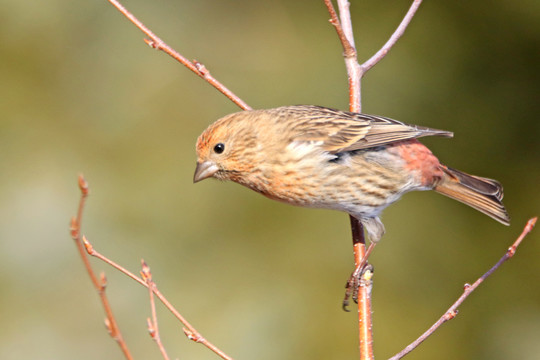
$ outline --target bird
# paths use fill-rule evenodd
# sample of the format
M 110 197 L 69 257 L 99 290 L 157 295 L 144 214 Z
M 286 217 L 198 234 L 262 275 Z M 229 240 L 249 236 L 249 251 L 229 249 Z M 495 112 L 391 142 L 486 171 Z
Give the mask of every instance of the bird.
M 503 204 L 503 187 L 495 180 L 468 174 L 441 164 L 437 157 L 416 139 L 427 136 L 454 137 L 452 132 L 407 124 L 386 117 L 349 112 L 313 105 L 294 105 L 270 109 L 242 111 L 225 116 L 209 126 L 199 137 L 196 144 L 197 164 L 193 179 L 195 183 L 208 178 L 235 182 L 251 189 L 271 199 L 302 207 L 332 209 L 348 213 L 362 224 L 371 242 L 376 244 L 386 231 L 380 217 L 385 208 L 400 199 L 403 194 L 412 191 L 432 190 L 463 203 L 487 215 L 505 225 L 510 225 L 510 218 Z

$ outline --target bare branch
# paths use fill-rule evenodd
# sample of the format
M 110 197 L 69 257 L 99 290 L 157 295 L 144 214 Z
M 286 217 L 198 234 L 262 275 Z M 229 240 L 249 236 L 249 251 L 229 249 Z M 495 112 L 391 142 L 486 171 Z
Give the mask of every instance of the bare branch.
M 150 38 L 143 40 L 152 48 L 165 52 L 200 77 L 205 80 L 237 105 L 244 110 L 251 110 L 251 107 L 220 82 L 211 75 L 204 65 L 195 60 L 190 61 L 177 52 L 157 36 L 122 5 L 116 0 L 107 0 L 115 7 L 127 18 L 144 33 Z
M 331 18 L 329 21 L 334 27 L 341 42 L 344 50 L 344 54 L 343 54 L 345 58 L 350 57 L 356 57 L 356 51 L 354 47 L 348 39 L 344 32 L 333 5 L 331 0 L 324 0 L 326 6 L 330 14 Z
M 402 21 L 398 27 L 381 49 L 369 59 L 361 65 L 363 73 L 367 72 L 369 70 L 387 55 L 390 50 L 395 44 L 400 37 L 402 36 L 409 24 L 422 2 L 422 0 L 414 0 L 412 4 Z
M 458 308 L 473 291 L 486 279 L 505 262 L 515 254 L 517 248 L 528 233 L 531 232 L 537 220 L 537 216 L 529 220 L 520 235 L 498 262 L 489 270 L 479 278 L 471 285 L 469 284 L 465 284 L 463 293 L 452 305 L 426 332 L 396 355 L 389 359 L 392 360 L 396 360 L 400 359 L 416 348 L 419 345 L 436 331 L 441 325 L 457 316 L 458 312 Z
M 358 62 L 350 11 L 350 4 L 348 0 L 337 0 L 340 19 L 339 21 L 331 0 L 324 0 L 331 17 L 330 23 L 334 26 L 344 50 L 344 59 L 348 76 L 349 98 L 349 111 L 360 113 L 362 109 L 361 98 L 361 82 L 363 75 L 383 58 L 402 35 L 421 3 L 421 0 L 415 0 L 395 32 L 380 50 L 361 66 Z M 364 269 L 375 243 L 371 243 L 366 252 L 363 225 L 355 218 L 350 216 L 355 264 L 355 269 L 348 281 L 343 306 L 346 310 L 351 292 L 353 299 L 357 300 L 359 321 L 360 355 L 361 360 L 370 360 L 374 358 L 373 347 L 371 308 L 371 274 L 360 274 Z M 366 275 L 370 278 L 368 282 L 364 281 Z
M 86 199 L 89 193 L 89 189 L 88 184 L 82 175 L 79 175 L 78 180 L 79 188 L 81 192 L 81 196 L 77 213 L 77 216 L 72 218 L 70 227 L 71 235 L 76 245 L 81 258 L 94 287 L 98 293 L 106 315 L 105 324 L 110 336 L 116 341 L 124 355 L 125 358 L 129 360 L 133 359 L 121 333 L 113 313 L 105 291 L 106 289 L 106 278 L 104 274 L 101 274 L 100 278 L 97 277 L 91 265 L 84 247 L 83 243 L 85 240 L 83 235 L 81 239 L 81 228 L 83 212 Z
M 339 10 L 340 20 L 339 22 L 331 1 L 324 0 L 331 17 L 331 22 L 334 26 L 337 32 L 344 49 L 344 59 L 348 77 L 349 99 L 349 110 L 352 112 L 361 112 L 361 87 L 362 69 L 358 63 L 354 40 L 350 10 L 350 3 L 346 0 L 337 0 Z M 353 293 L 353 298 L 357 301 L 358 309 L 359 343 L 360 360 L 370 360 L 374 358 L 373 347 L 371 305 L 371 276 L 368 287 L 365 282 L 353 280 L 348 280 L 343 307 L 346 310 L 351 289 Z M 356 218 L 350 216 L 355 267 L 353 274 L 362 271 L 361 264 L 367 263 L 366 249 L 363 226 Z
M 228 360 L 233 360 L 228 355 L 204 338 L 179 312 L 166 298 L 159 290 L 154 282 L 153 284 L 153 292 L 165 306 L 184 326 L 184 332 L 189 339 L 202 344 L 222 358 Z M 140 284 L 148 288 L 147 282 L 123 267 L 119 265 L 94 249 L 91 243 L 85 238 L 84 240 L 86 249 L 89 255 L 93 256 L 103 261 Z
M 347 41 L 354 50 L 349 56 L 344 56 L 345 63 L 348 76 L 349 94 L 349 110 L 353 112 L 361 113 L 361 79 L 363 75 L 362 69 L 358 63 L 351 18 L 350 13 L 350 5 L 348 0 L 337 0 L 341 27 Z
M 349 2 L 346 0 L 337 0 L 341 22 L 338 21 L 336 12 L 330 0 L 324 0 L 331 17 L 331 22 L 334 26 L 344 49 L 344 59 L 348 77 L 349 99 L 349 110 L 352 112 L 361 112 L 361 85 L 362 69 L 358 63 L 357 54 L 354 43 L 354 37 L 351 19 Z M 346 311 L 351 290 L 356 297 L 352 297 L 357 301 L 359 334 L 359 351 L 361 360 L 370 360 L 374 358 L 373 347 L 371 305 L 371 277 L 367 287 L 365 282 L 352 280 L 350 279 L 347 283 L 345 298 L 343 302 L 343 307 Z M 362 271 L 359 265 L 367 263 L 366 250 L 363 225 L 354 217 L 350 216 L 353 245 L 353 249 L 355 268 L 353 275 L 358 271 Z
M 331 0 L 324 0 L 330 14 L 331 18 L 330 22 L 335 28 L 344 50 L 344 54 L 347 71 L 349 84 L 349 95 L 350 111 L 355 112 L 361 112 L 361 79 L 368 70 L 369 70 L 387 55 L 390 50 L 396 43 L 398 39 L 402 36 L 412 19 L 421 4 L 422 0 L 414 0 L 411 6 L 398 27 L 381 49 L 365 62 L 361 66 L 358 62 L 350 14 L 350 3 L 346 0 L 337 0 L 339 10 L 340 22 L 338 19 Z
M 367 263 L 369 254 L 366 250 L 366 245 L 364 235 L 364 230 L 362 224 L 354 217 L 350 216 L 352 234 L 355 269 L 352 275 L 361 274 L 361 276 L 358 280 L 354 279 L 352 285 L 353 299 L 357 302 L 358 314 L 359 338 L 359 351 L 361 360 L 370 360 L 374 359 L 373 344 L 373 336 L 372 332 L 373 324 L 371 307 L 372 271 L 364 271 L 369 268 Z M 350 286 L 347 282 L 346 297 L 349 295 Z M 369 246 L 372 250 L 373 243 Z M 368 278 L 364 277 L 368 274 Z M 345 306 L 345 299 L 343 305 Z
M 141 274 L 142 278 L 146 283 L 149 291 L 149 295 L 151 311 L 151 318 L 147 318 L 147 325 L 149 333 L 152 338 L 156 343 L 162 355 L 165 360 L 169 360 L 168 355 L 161 341 L 159 330 L 154 297 L 155 284 L 152 279 L 152 275 L 149 267 L 144 260 L 141 260 L 142 266 Z

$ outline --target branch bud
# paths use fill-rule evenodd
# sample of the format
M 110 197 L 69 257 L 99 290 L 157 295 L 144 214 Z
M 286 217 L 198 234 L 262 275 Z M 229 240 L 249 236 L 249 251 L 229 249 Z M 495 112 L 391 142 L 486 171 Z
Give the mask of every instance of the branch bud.
M 147 283 L 152 281 L 152 277 L 150 269 L 146 262 L 142 259 L 141 258 L 142 269 L 140 273 L 144 281 L 147 282 Z
M 199 343 L 205 341 L 205 340 L 199 333 L 195 332 L 192 331 L 186 328 L 183 328 L 184 333 L 188 339 Z
M 78 178 L 78 184 L 80 189 L 83 196 L 87 196 L 89 192 L 89 189 L 87 181 L 84 178 L 82 174 L 80 174 Z
M 104 323 L 107 330 L 110 336 L 114 335 L 113 334 L 113 332 L 111 322 L 108 318 L 105 318 Z
M 203 64 L 199 62 L 195 59 L 193 59 L 192 62 L 196 68 L 199 73 L 203 76 L 207 76 L 209 73 L 209 72 Z
M 82 241 L 88 254 L 91 255 L 95 254 L 94 253 L 93 247 L 89 242 L 83 234 L 82 239 Z
M 150 318 L 147 318 L 147 328 L 150 335 L 154 340 L 156 336 L 156 331 Z
M 101 291 L 104 291 L 107 286 L 107 278 L 104 272 L 101 272 L 100 277 L 100 283 Z

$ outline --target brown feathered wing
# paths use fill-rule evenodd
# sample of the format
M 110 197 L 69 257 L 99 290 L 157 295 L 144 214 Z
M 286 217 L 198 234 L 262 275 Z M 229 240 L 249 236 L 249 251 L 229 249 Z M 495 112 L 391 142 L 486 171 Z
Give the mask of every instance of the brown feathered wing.
M 434 136 L 453 137 L 452 132 L 405 124 L 399 121 L 384 117 L 347 112 L 316 106 L 301 106 L 296 107 L 288 107 L 298 119 L 293 128 L 295 134 L 293 141 L 322 141 L 322 148 L 332 153 L 365 149 L 396 142 L 404 140 L 426 136 Z

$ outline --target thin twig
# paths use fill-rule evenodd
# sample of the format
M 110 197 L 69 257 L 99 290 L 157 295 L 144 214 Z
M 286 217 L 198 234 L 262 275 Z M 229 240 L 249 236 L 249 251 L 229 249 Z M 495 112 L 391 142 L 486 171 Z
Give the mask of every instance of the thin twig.
M 172 48 L 157 36 L 131 13 L 122 5 L 116 0 L 107 0 L 115 7 L 138 28 L 150 38 L 143 40 L 152 48 L 165 52 L 200 77 L 209 83 L 242 109 L 245 110 L 251 110 L 251 107 L 220 82 L 212 76 L 203 64 L 195 60 L 191 61 L 184 57 Z
M 183 330 L 185 334 L 189 339 L 202 344 L 222 358 L 228 360 L 232 360 L 232 358 L 207 340 L 183 317 L 158 289 L 156 284 L 154 282 L 154 287 L 153 292 L 165 306 L 185 327 Z M 84 237 L 83 239 L 86 250 L 88 254 L 101 260 L 142 285 L 148 288 L 148 284 L 142 279 L 123 267 L 119 265 L 94 249 L 93 245 Z
M 436 331 L 441 325 L 457 316 L 458 312 L 458 308 L 476 288 L 506 261 L 513 257 L 517 248 L 528 233 L 530 233 L 537 221 L 537 216 L 528 221 L 520 235 L 496 264 L 472 284 L 465 284 L 463 293 L 441 317 L 423 334 L 417 339 L 397 354 L 388 360 L 396 360 L 400 359 L 416 348 L 419 345 Z
M 422 0 L 414 0 L 411 6 L 398 27 L 379 51 L 361 65 L 358 63 L 353 33 L 348 0 L 337 0 L 339 11 L 340 21 L 338 21 L 336 13 L 332 4 L 331 0 L 324 0 L 325 3 L 331 16 L 330 22 L 335 28 L 344 50 L 344 54 L 347 71 L 349 78 L 349 95 L 350 111 L 357 112 L 361 112 L 361 79 L 365 73 L 385 57 L 405 31 L 422 2 Z
M 82 175 L 79 175 L 78 180 L 79 188 L 81 192 L 81 196 L 76 217 L 72 218 L 70 227 L 71 235 L 77 247 L 78 251 L 93 285 L 98 293 L 106 315 L 105 325 L 110 335 L 118 344 L 126 359 L 130 360 L 133 359 L 116 321 L 106 294 L 106 278 L 104 274 L 101 274 L 99 280 L 90 263 L 87 253 L 83 244 L 84 236 L 81 237 L 81 229 L 83 212 L 86 199 L 89 193 L 89 189 L 88 184 Z
M 346 57 L 351 57 L 356 56 L 356 50 L 349 40 L 345 34 L 338 18 L 338 16 L 331 0 L 324 0 L 326 6 L 330 14 L 331 18 L 329 21 L 334 27 L 341 42 L 344 51 L 343 56 Z
M 168 355 L 161 341 L 156 311 L 154 296 L 155 284 L 152 279 L 152 275 L 149 267 L 143 259 L 142 262 L 142 268 L 141 273 L 142 279 L 146 282 L 149 293 L 151 312 L 151 318 L 147 318 L 147 325 L 149 333 L 152 338 L 156 343 L 162 355 L 165 360 L 169 360 Z
M 361 92 L 361 80 L 363 76 L 363 72 L 361 67 L 358 62 L 351 16 L 350 13 L 350 4 L 348 0 L 337 0 L 340 18 L 340 24 L 351 46 L 355 48 L 354 56 L 344 58 L 348 76 L 349 94 L 349 111 L 359 113 L 362 111 Z M 359 222 L 357 226 L 361 226 Z
M 395 31 L 391 36 L 388 41 L 384 44 L 382 48 L 369 59 L 361 65 L 363 74 L 364 74 L 369 70 L 387 55 L 390 50 L 395 44 L 400 37 L 402 36 L 409 24 L 422 2 L 422 0 L 414 0 L 411 6 L 400 24 Z
M 362 69 L 358 63 L 355 45 L 349 8 L 350 4 L 346 1 L 338 0 L 339 13 L 340 19 L 339 20 L 331 0 L 324 0 L 326 6 L 331 17 L 330 22 L 334 27 L 344 50 L 343 54 L 345 62 L 348 78 L 349 100 L 349 110 L 352 112 L 361 112 L 361 88 L 360 83 L 362 75 Z

